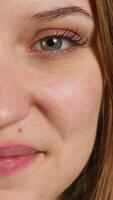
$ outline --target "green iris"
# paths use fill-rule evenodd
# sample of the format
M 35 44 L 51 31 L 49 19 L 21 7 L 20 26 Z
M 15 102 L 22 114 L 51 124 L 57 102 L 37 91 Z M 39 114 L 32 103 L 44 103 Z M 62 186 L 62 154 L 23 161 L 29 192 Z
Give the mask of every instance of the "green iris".
M 54 51 L 59 50 L 62 46 L 62 39 L 61 39 L 58 37 L 46 37 L 40 41 L 40 46 L 42 50 L 50 51 Z

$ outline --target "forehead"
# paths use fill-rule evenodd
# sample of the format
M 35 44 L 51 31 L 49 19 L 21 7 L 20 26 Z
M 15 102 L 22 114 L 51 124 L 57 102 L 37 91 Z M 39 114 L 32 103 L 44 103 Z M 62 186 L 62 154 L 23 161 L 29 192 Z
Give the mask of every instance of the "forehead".
M 81 7 L 86 10 L 92 15 L 91 6 L 91 4 L 89 0 L 18 0 L 20 1 L 16 0 L 0 0 L 0 16 L 6 15 L 10 18 L 11 16 L 11 18 L 16 16 L 16 18 L 19 17 L 37 12 L 45 11 L 46 10 L 50 10 L 61 7 L 70 6 L 77 6 Z

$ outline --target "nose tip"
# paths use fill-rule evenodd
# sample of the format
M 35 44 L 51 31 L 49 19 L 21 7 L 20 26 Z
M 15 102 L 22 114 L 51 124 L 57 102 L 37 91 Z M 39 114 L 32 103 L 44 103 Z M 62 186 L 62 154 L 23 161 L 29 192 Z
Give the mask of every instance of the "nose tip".
M 13 83 L 13 85 L 11 84 L 5 84 L 1 86 L 0 84 L 0 128 L 2 128 L 17 122 L 23 119 L 28 114 L 31 101 L 30 97 L 29 96 L 26 91 L 22 88 L 21 88 Z

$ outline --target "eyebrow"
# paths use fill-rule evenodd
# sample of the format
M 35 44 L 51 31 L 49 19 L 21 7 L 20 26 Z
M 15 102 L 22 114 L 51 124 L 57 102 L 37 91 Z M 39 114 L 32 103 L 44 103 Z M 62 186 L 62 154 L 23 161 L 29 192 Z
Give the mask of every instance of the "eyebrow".
M 31 19 L 34 21 L 39 21 L 39 22 L 43 21 L 47 22 L 55 20 L 61 18 L 71 15 L 75 15 L 78 14 L 84 16 L 89 19 L 93 20 L 93 18 L 88 11 L 82 8 L 83 7 L 74 6 L 70 6 L 68 7 L 63 7 L 52 10 L 47 11 L 43 11 L 35 14 L 36 15 L 33 15 Z

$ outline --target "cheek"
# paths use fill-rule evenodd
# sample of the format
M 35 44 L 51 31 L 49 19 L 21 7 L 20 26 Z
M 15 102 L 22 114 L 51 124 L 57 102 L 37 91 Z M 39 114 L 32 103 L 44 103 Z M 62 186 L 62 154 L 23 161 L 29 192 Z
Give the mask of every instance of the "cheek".
M 59 131 L 62 135 L 62 137 L 70 137 L 74 134 L 85 130 L 88 129 L 94 125 L 96 127 L 101 100 L 102 90 L 102 81 L 100 72 L 97 68 L 92 70 L 87 71 L 89 72 L 84 72 L 70 77 L 66 77 L 65 80 L 61 81 L 60 80 L 50 88 L 48 94 L 46 94 L 46 107 L 47 111 L 52 123 Z
M 58 170 L 58 174 L 56 183 L 59 187 L 59 181 L 61 184 L 61 188 L 62 190 L 68 186 L 78 177 L 89 158 L 94 144 L 96 132 L 98 115 L 101 101 L 102 91 L 102 79 L 101 74 L 97 65 L 92 67 L 92 69 L 86 70 L 81 70 L 73 75 L 62 77 L 55 79 L 55 75 L 53 79 L 54 80 L 50 79 L 52 84 L 49 85 L 50 87 L 47 86 L 45 94 L 45 108 L 52 126 L 56 127 L 57 133 L 62 137 L 63 145 L 59 155 L 59 151 L 56 157 L 56 154 L 53 159 L 53 164 Z M 43 100 L 43 107 L 44 105 L 44 98 Z

